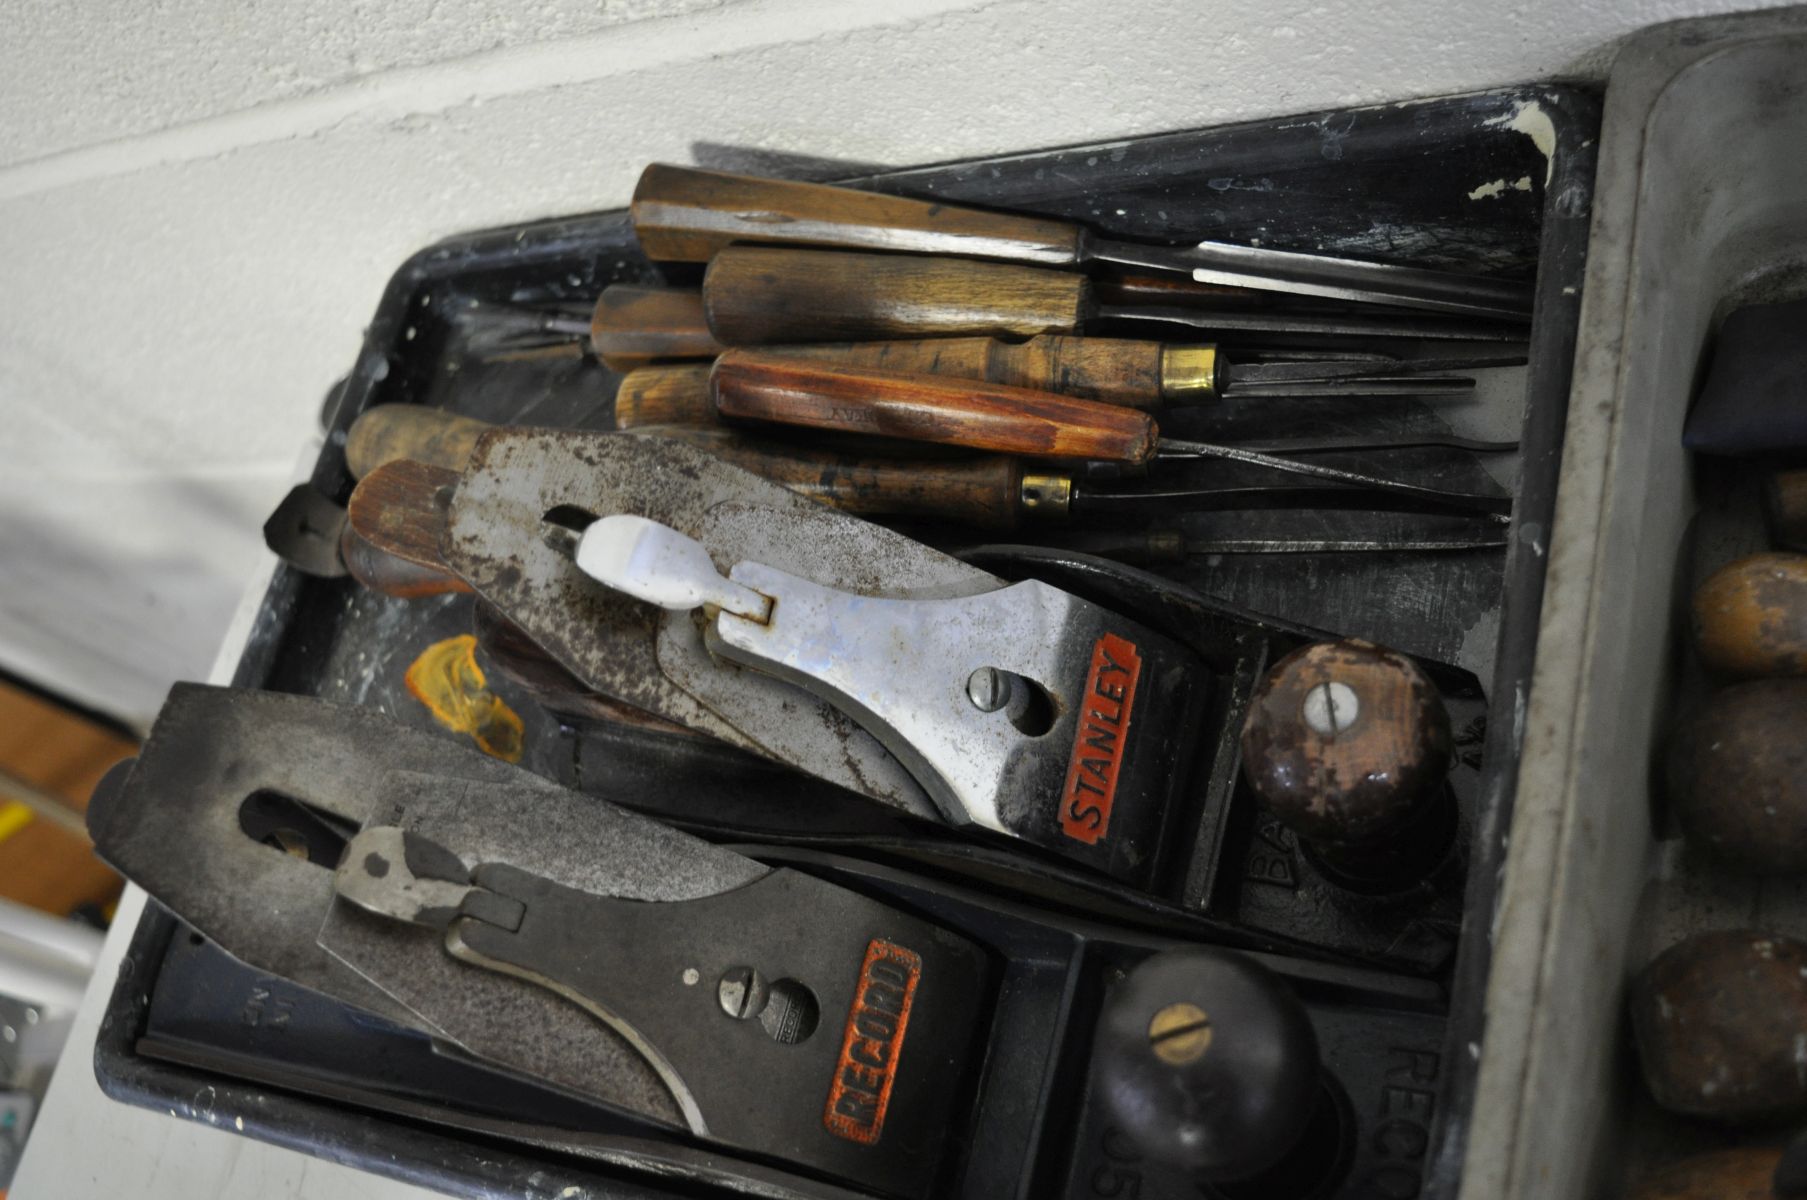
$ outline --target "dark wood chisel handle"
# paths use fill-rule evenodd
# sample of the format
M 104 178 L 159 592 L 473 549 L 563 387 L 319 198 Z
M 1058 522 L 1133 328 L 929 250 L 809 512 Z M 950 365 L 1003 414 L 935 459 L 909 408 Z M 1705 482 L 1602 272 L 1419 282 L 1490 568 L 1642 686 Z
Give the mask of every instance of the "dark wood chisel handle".
M 1153 420 L 1141 411 L 1043 392 L 978 382 L 872 370 L 838 369 L 769 353 L 741 350 L 725 352 L 717 361 L 711 383 L 717 410 L 726 417 L 960 446 L 1029 457 L 1089 459 L 1141 464 L 1153 457 L 1159 439 Z
M 956 522 L 987 530 L 1006 531 L 1016 528 L 1022 514 L 1023 468 L 1012 459 L 993 456 L 952 460 L 916 461 L 869 458 L 763 443 L 722 430 L 710 431 L 687 426 L 640 431 L 681 440 L 718 458 L 831 507 L 862 516 L 915 517 Z
M 455 485 L 469 458 L 469 444 L 493 425 L 430 408 L 394 404 L 369 411 L 359 421 L 369 421 L 363 442 L 384 447 L 388 457 L 372 462 L 348 505 L 347 536 L 341 546 L 349 571 L 373 590 L 404 597 L 470 590 L 440 564 L 438 543 L 445 516 L 439 506 L 440 490 Z M 1022 510 L 1022 466 L 1004 457 L 896 461 L 786 446 L 757 444 L 718 425 L 682 420 L 666 426 L 636 425 L 635 430 L 682 440 L 742 468 L 822 502 L 863 516 L 912 516 L 960 522 L 991 530 L 1014 529 Z M 706 368 L 701 368 L 700 397 L 714 419 Z M 383 429 L 392 418 L 405 428 Z
M 999 336 L 1019 339 L 1045 333 L 1071 333 L 1078 329 L 1089 304 L 1089 281 L 1081 275 L 1003 264 L 892 255 L 852 254 L 737 247 L 722 251 L 711 263 L 703 283 L 703 303 L 710 329 L 719 342 L 736 345 L 967 336 Z
M 652 260 L 704 262 L 733 242 L 837 247 L 998 259 L 1068 267 L 1083 261 L 1083 229 L 1065 222 L 918 200 L 834 186 L 767 179 L 653 163 L 643 171 L 631 204 L 632 219 L 642 251 Z
M 615 403 L 615 428 L 622 430 L 669 426 L 718 427 L 721 423 L 712 401 L 709 383 L 711 364 L 647 367 L 634 370 L 624 376 L 617 391 Z
M 347 526 L 340 546 L 349 572 L 368 588 L 402 599 L 471 591 L 471 586 L 444 565 L 439 548 L 446 517 L 443 502 L 459 481 L 460 471 L 404 459 L 383 463 L 363 478 L 353 492 L 347 507 Z
M 625 371 L 663 361 L 713 358 L 723 347 L 711 336 L 704 312 L 701 294 L 695 289 L 669 288 L 616 284 L 604 289 L 593 311 L 591 326 L 591 347 L 599 359 L 612 370 Z

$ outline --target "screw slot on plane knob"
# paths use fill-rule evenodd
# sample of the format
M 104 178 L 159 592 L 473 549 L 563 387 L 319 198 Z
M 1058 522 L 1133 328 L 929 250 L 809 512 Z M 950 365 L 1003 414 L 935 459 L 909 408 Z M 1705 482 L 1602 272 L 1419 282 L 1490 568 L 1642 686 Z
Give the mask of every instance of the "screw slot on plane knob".
M 1455 803 L 1444 783 L 1452 748 L 1449 718 L 1435 686 L 1406 655 L 1359 639 L 1310 644 L 1281 660 L 1255 690 L 1241 735 L 1244 778 L 1280 821 L 1297 834 L 1312 861 L 1336 883 L 1356 891 L 1379 893 L 1402 890 L 1424 878 L 1446 858 L 1456 831 Z
M 1099 1022 L 1093 1075 L 1111 1120 L 1143 1153 L 1204 1183 L 1223 1184 L 1262 1179 L 1293 1152 L 1318 1164 L 1337 1162 L 1339 1133 L 1332 1119 L 1328 1147 L 1317 1146 L 1329 1105 L 1315 1035 L 1303 1006 L 1281 979 L 1252 959 L 1230 951 L 1193 948 L 1158 953 L 1138 965 L 1109 995 Z

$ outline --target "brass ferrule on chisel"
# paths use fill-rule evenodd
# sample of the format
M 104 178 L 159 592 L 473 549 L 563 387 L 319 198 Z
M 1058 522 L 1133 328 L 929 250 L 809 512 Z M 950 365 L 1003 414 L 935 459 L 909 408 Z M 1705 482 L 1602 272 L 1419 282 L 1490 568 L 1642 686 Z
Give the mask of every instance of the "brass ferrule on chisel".
M 1220 361 L 1215 345 L 1166 346 L 1160 353 L 1159 385 L 1162 398 L 1168 400 L 1199 400 L 1215 398 L 1218 394 Z
M 1069 516 L 1073 497 L 1073 480 L 1069 477 L 1060 475 L 1026 473 L 1019 484 L 1020 508 L 1026 515 L 1059 519 Z

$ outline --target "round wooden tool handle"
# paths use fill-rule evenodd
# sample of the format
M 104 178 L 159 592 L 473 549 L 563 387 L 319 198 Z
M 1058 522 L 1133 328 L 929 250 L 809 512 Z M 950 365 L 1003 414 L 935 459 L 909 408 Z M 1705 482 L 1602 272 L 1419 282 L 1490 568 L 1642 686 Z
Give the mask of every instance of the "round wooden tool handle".
M 345 449 L 347 468 L 353 477 L 361 480 L 388 462 L 411 460 L 457 471 L 463 470 L 477 439 L 493 426 L 486 422 L 426 406 L 409 404 L 384 404 L 367 410 L 355 420 L 348 431 Z
M 1047 393 L 986 383 L 873 370 L 840 369 L 756 351 L 731 351 L 719 357 L 711 380 L 716 407 L 723 417 L 837 430 L 907 440 L 953 445 L 1036 458 L 1105 460 L 1140 465 L 1152 458 L 1158 442 L 1156 426 L 1145 412 Z
M 1667 749 L 1670 794 L 1684 835 L 1696 845 L 1750 873 L 1795 874 L 1807 868 L 1807 740 L 1807 679 L 1757 679 L 1717 689 L 1679 723 Z
M 1711 575 L 1694 594 L 1692 620 L 1697 648 L 1704 664 L 1714 670 L 1741 677 L 1807 676 L 1807 554 L 1757 554 L 1732 562 Z
M 927 461 L 902 461 L 846 455 L 761 442 L 721 430 L 673 427 L 640 431 L 680 440 L 795 492 L 841 510 L 863 516 L 917 517 L 953 522 L 991 531 L 1008 531 L 1017 527 L 1022 511 L 1020 500 L 1023 470 L 1013 459 L 993 456 Z
M 644 170 L 631 203 L 631 214 L 642 251 L 652 260 L 705 262 L 732 242 L 839 247 L 988 258 L 1062 266 L 1080 262 L 1083 230 L 1066 222 L 918 200 L 834 186 L 767 179 L 653 163 Z
M 906 256 L 732 247 L 712 260 L 703 284 L 703 302 L 709 328 L 720 342 L 737 345 L 968 336 L 1000 336 L 1019 339 L 1044 333 L 1076 331 L 1089 304 L 1089 283 L 1082 275 L 1003 264 Z
M 1807 1021 L 1807 944 L 1766 931 L 1743 929 L 1696 934 L 1662 952 L 1632 981 L 1629 1000 L 1630 1016 L 1644 1078 L 1658 1104 L 1672 1112 L 1729 1123 L 1767 1123 L 1807 1116 L 1807 1073 L 1801 1072 L 1796 1046 Z
M 677 426 L 709 428 L 719 427 L 721 423 L 710 395 L 710 364 L 644 367 L 631 371 L 623 377 L 615 398 L 615 427 L 621 430 Z
M 617 371 L 627 371 L 661 361 L 713 358 L 722 348 L 710 333 L 703 308 L 701 294 L 698 290 L 617 284 L 604 289 L 593 311 L 591 330 L 592 349 L 605 366 Z
M 783 350 L 786 355 L 853 367 L 962 378 L 1051 392 L 1131 407 L 1154 408 L 1162 402 L 1163 344 L 1150 341 L 1045 334 L 1017 344 L 996 338 L 964 337 L 789 346 Z
M 444 564 L 439 548 L 446 518 L 443 500 L 460 480 L 459 471 L 410 460 L 399 460 L 385 463 L 369 473 L 354 490 L 347 507 L 347 528 L 341 546 L 349 572 L 368 588 L 400 598 L 467 592 L 472 588 Z

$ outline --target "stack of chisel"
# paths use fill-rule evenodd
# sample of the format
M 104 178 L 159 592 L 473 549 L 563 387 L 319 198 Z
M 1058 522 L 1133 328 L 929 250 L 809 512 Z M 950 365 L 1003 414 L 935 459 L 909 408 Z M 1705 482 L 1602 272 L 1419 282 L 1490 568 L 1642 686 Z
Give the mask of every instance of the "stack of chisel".
M 488 360 L 586 353 L 620 376 L 614 411 L 617 429 L 682 440 L 827 503 L 875 519 L 930 523 L 940 544 L 994 540 L 1000 535 L 1145 563 L 1198 554 L 1460 551 L 1503 546 L 1511 498 L 1493 486 L 1451 487 L 1415 467 L 1513 451 L 1516 443 L 1460 436 L 1439 420 L 1400 429 L 1257 438 L 1209 436 L 1210 413 L 1261 407 L 1462 399 L 1476 390 L 1474 373 L 1523 364 L 1530 293 L 1523 284 L 1381 263 L 1215 243 L 1178 248 L 1110 241 L 1074 224 L 846 189 L 655 165 L 644 172 L 631 210 L 641 250 L 656 263 L 705 264 L 699 288 L 611 284 L 587 312 L 461 301 L 451 315 Z M 352 430 L 351 464 L 358 475 L 401 457 L 458 470 L 479 429 L 450 417 L 379 407 Z M 1205 538 L 1150 521 L 1193 512 L 1235 513 L 1290 514 L 1303 534 L 1237 534 L 1230 519 Z M 1202 418 L 1209 439 L 1162 436 L 1161 422 L 1196 427 Z

